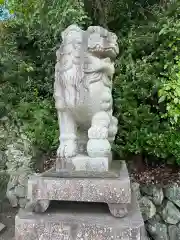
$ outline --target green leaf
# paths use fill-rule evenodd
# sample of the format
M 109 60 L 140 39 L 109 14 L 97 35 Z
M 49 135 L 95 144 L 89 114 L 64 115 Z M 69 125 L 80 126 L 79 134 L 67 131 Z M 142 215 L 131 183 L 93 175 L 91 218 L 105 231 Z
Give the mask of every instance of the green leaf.
M 166 97 L 164 96 L 162 96 L 160 97 L 158 102 L 160 103 L 165 101 Z
M 179 99 L 178 98 L 174 98 L 174 102 L 176 105 L 179 101 Z

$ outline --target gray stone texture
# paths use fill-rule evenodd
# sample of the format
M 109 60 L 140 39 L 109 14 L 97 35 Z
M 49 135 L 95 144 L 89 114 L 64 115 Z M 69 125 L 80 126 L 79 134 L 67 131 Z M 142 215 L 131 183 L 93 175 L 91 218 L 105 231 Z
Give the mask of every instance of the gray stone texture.
M 14 192 L 15 191 L 10 190 L 8 191 L 7 191 L 6 195 L 12 207 L 17 207 L 18 205 L 18 199 Z
M 161 205 L 164 198 L 163 189 L 154 185 L 150 185 L 146 186 L 145 185 L 141 186 L 141 192 L 149 196 L 149 200 L 150 198 L 154 204 L 157 205 Z
M 26 190 L 24 186 L 19 185 L 15 187 L 14 191 L 17 197 L 18 196 L 20 198 L 22 198 L 26 196 Z
M 44 176 L 32 176 L 29 181 L 28 190 L 28 197 L 31 201 L 44 200 L 59 200 L 68 201 L 91 202 L 103 202 L 113 204 L 129 204 L 131 201 L 131 193 L 130 182 L 126 166 L 123 161 L 120 165 L 119 173 L 119 177 L 115 178 L 109 178 L 85 177 L 86 175 L 82 178 L 78 177 L 66 177 L 62 178 L 54 177 L 50 177 L 53 172 L 48 172 L 48 177 Z
M 92 158 L 86 155 L 78 155 L 70 159 L 68 163 L 68 158 L 66 161 L 66 168 L 71 169 L 77 171 L 90 171 L 101 172 L 108 171 L 109 169 L 109 161 L 108 157 L 100 157 Z M 57 169 L 58 171 L 58 168 Z
M 21 179 L 21 175 L 25 175 L 27 176 L 32 173 L 30 166 L 32 162 L 32 158 L 35 154 L 35 152 L 31 142 L 29 140 L 23 133 L 21 127 L 16 125 L 12 122 L 6 117 L 0 118 L 0 200 L 5 198 L 5 196 L 8 198 L 12 206 L 16 207 L 20 205 L 19 201 L 19 197 L 27 198 L 25 191 L 22 191 L 22 186 L 24 189 L 28 187 L 27 186 L 28 181 L 21 181 L 21 184 L 18 180 L 19 176 Z
M 161 221 L 158 215 L 157 215 L 152 218 L 153 219 L 148 220 L 146 224 L 146 228 L 151 237 L 155 240 L 169 240 L 167 225 L 165 223 L 161 222 Z M 176 240 L 174 239 L 173 239 L 171 240 Z
M 170 225 L 168 228 L 169 239 L 172 240 L 180 240 L 180 228 L 178 228 L 178 227 L 174 225 Z
M 82 153 L 84 148 L 86 153 L 90 158 L 107 157 L 111 154 L 111 147 L 118 129 L 117 127 L 118 121 L 113 115 L 112 84 L 112 79 L 115 72 L 115 58 L 119 52 L 119 48 L 117 42 L 117 37 L 114 33 L 110 32 L 106 29 L 99 26 L 91 26 L 85 31 L 78 26 L 74 24 L 66 28 L 61 35 L 62 39 L 61 45 L 56 52 L 55 78 L 54 85 L 54 93 L 55 105 L 58 115 L 58 120 L 60 131 L 60 137 L 59 135 L 60 144 L 57 151 L 57 156 L 61 159 L 71 159 L 77 155 Z
M 180 201 L 179 202 L 180 192 L 180 188 L 178 185 L 164 186 L 158 186 L 150 185 L 144 186 L 146 185 L 139 185 L 138 183 L 134 183 L 132 184 L 134 191 L 135 189 L 138 194 L 138 185 L 141 191 L 141 195 L 139 200 L 140 206 L 142 197 L 148 198 L 154 205 L 156 209 L 156 215 L 152 217 L 152 218 L 145 221 L 146 228 L 149 234 L 152 238 L 154 240 L 180 240 L 180 211 L 179 207 Z M 143 215 L 148 216 L 149 214 L 149 207 L 142 207 L 141 210 Z M 154 202 L 154 196 L 156 196 L 155 199 L 156 199 Z
M 27 240 L 44 240 L 48 239 L 55 240 L 69 239 L 74 240 L 108 240 L 112 239 L 119 240 L 117 239 L 126 240 L 145 240 L 146 238 L 144 228 L 144 223 L 134 197 L 132 203 L 128 210 L 128 216 L 121 218 L 114 218 L 109 212 L 106 205 L 102 204 L 86 203 L 81 203 L 55 202 L 56 206 L 51 206 L 46 213 L 29 213 L 22 210 L 19 213 L 16 217 L 15 221 L 16 229 L 16 240 L 26 239 Z
M 143 196 L 145 197 L 142 197 L 139 201 L 139 203 L 141 211 L 144 221 L 145 221 L 152 218 L 156 213 L 156 208 L 152 201 L 147 197 Z
M 131 186 L 136 195 L 136 198 L 139 200 L 141 198 L 140 185 L 139 183 L 134 182 L 130 184 L 132 185 Z
M 168 201 L 167 200 L 164 204 L 163 208 L 162 209 L 161 215 L 163 219 L 166 223 L 173 224 L 177 224 L 180 220 L 180 214 L 179 210 L 172 202 Z
M 180 207 L 180 187 L 179 187 L 175 185 L 174 186 L 170 186 L 166 188 L 165 187 L 164 194 L 165 192 L 165 197 L 168 198 L 168 199 L 179 207 Z
M 128 213 L 127 204 L 118 204 L 114 203 L 112 204 L 108 204 L 109 208 L 110 211 L 113 216 L 121 218 L 127 215 Z
M 0 222 L 0 233 L 5 227 L 5 225 L 4 224 Z
M 19 198 L 19 204 L 20 208 L 24 208 L 25 207 L 27 203 L 27 199 L 23 197 L 21 198 Z

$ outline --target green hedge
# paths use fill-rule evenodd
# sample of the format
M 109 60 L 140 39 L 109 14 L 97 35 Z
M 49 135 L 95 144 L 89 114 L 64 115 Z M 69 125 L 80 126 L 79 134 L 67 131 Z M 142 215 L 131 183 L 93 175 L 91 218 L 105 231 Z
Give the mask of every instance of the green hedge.
M 130 28 L 127 36 L 120 38 L 122 51 L 121 55 L 117 61 L 117 70 L 114 87 L 114 93 L 116 113 L 119 119 L 119 133 L 116 142 L 116 150 L 122 155 L 129 153 L 155 156 L 161 159 L 166 159 L 180 163 L 180 142 L 179 127 L 180 107 L 179 103 L 180 97 L 180 66 L 179 62 L 180 40 L 180 3 L 166 5 L 166 9 L 154 7 L 151 10 L 151 14 L 148 19 L 139 25 L 135 25 Z

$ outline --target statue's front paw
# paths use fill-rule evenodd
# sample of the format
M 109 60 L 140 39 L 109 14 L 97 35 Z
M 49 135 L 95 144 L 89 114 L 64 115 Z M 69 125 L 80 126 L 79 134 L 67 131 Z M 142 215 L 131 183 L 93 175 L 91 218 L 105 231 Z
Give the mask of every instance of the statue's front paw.
M 65 158 L 68 158 L 73 157 L 77 155 L 77 145 L 76 141 L 72 140 L 68 140 L 65 142 L 65 146 L 64 153 Z
M 25 207 L 25 211 L 32 212 L 41 212 L 41 213 L 46 211 L 48 209 L 50 202 L 49 200 L 36 200 L 34 201 L 28 201 Z
M 77 144 L 75 140 L 65 140 L 67 141 L 62 141 L 57 151 L 57 156 L 60 157 L 70 158 L 76 156 L 77 152 Z

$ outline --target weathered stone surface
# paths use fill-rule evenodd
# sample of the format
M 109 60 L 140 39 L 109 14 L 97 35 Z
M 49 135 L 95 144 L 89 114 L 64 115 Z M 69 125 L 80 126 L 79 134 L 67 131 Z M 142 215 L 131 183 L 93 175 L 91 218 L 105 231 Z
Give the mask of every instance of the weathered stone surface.
M 36 212 L 41 213 L 45 212 L 48 208 L 50 204 L 50 201 L 49 200 L 45 200 L 41 199 L 43 200 L 33 201 L 28 201 L 25 207 L 25 210 L 28 212 Z
M 0 233 L 5 227 L 5 225 L 4 224 L 0 222 Z
M 166 223 L 173 224 L 177 224 L 180 220 L 180 212 L 178 208 L 171 202 L 170 201 L 166 201 L 166 202 L 163 207 L 162 210 L 161 215 L 163 219 Z
M 180 230 L 177 226 L 173 225 L 169 225 L 171 226 L 168 226 L 168 230 L 169 240 L 180 240 Z
M 150 196 L 150 198 L 156 206 L 157 205 L 161 205 L 164 198 L 163 189 L 159 187 L 157 187 L 154 185 L 150 185 L 146 186 L 145 185 L 141 186 L 141 192 L 149 196 Z
M 52 239 L 61 240 L 63 239 L 80 240 L 108 240 L 112 239 L 145 240 L 146 236 L 140 234 L 145 234 L 144 229 L 144 224 L 138 208 L 134 203 L 129 210 L 129 215 L 126 217 L 121 219 L 119 218 L 115 218 L 109 214 L 105 205 L 88 204 L 80 203 L 74 203 L 60 202 L 62 203 L 57 203 L 57 205 L 48 212 L 44 214 L 34 214 L 20 211 L 15 220 L 16 230 L 16 240 L 26 239 L 27 240 Z
M 88 156 L 82 155 L 78 155 L 69 160 L 70 162 L 71 163 L 67 164 L 71 166 L 67 168 L 70 169 L 69 168 L 76 170 L 77 171 L 92 171 L 101 172 L 108 171 L 109 169 L 109 161 L 108 157 L 98 157 L 92 158 Z M 67 167 L 67 165 L 65 166 Z
M 27 199 L 25 198 L 19 198 L 19 204 L 20 208 L 24 208 L 25 207 L 27 203 Z
M 15 187 L 14 191 L 16 195 L 17 196 L 21 198 L 25 197 L 26 195 L 26 191 L 24 186 L 19 185 Z
M 55 67 L 55 74 L 54 93 L 55 105 L 59 116 L 58 121 L 60 128 L 60 145 L 57 151 L 57 155 L 62 159 L 72 158 L 86 150 L 86 155 L 93 158 L 100 157 L 108 157 L 111 153 L 111 144 L 113 142 L 118 129 L 117 128 L 118 121 L 113 115 L 112 107 L 113 103 L 112 94 L 112 80 L 115 70 L 114 66 L 116 57 L 119 51 L 116 35 L 100 26 L 91 26 L 85 31 L 78 26 L 73 24 L 64 30 L 62 34 L 62 44 L 56 53 L 57 61 Z M 78 76 L 83 76 L 80 82 Z M 64 82 L 66 82 L 65 86 L 64 88 Z
M 76 201 L 87 202 L 95 202 L 116 203 L 120 203 L 127 204 L 131 202 L 131 194 L 130 181 L 128 175 L 127 169 L 124 164 L 123 168 L 121 163 L 120 165 L 122 168 L 119 169 L 119 178 L 87 178 L 85 177 L 81 178 L 75 177 L 77 178 L 62 178 L 54 177 L 34 176 L 30 177 L 28 187 L 28 199 L 33 201 L 45 199 L 50 200 Z
M 136 195 L 136 196 L 138 200 L 141 198 L 140 188 L 140 184 L 136 182 L 131 183 L 131 186 Z
M 167 228 L 166 224 L 165 224 L 161 222 L 160 223 L 160 219 L 158 215 L 155 215 L 152 219 L 148 220 L 146 224 L 146 228 L 150 235 L 154 240 L 169 240 Z
M 15 188 L 16 185 L 17 187 L 18 183 L 18 176 L 10 176 L 10 178 L 7 186 L 7 190 L 11 190 Z
M 17 207 L 18 205 L 18 199 L 13 190 L 8 190 L 10 191 L 7 191 L 6 195 L 12 207 Z
M 3 150 L 2 152 L 0 148 L 0 170 L 2 170 L 6 168 L 6 165 L 7 159 L 6 155 L 4 151 Z M 1 138 L 0 140 L 1 142 Z
M 171 202 L 175 203 L 179 208 L 180 206 L 180 187 L 179 187 L 175 185 L 173 186 L 171 186 L 164 189 L 164 191 L 166 198 L 168 198 Z
M 21 149 L 23 147 L 18 143 L 20 142 L 15 142 L 12 144 L 7 145 L 6 156 L 7 154 L 8 161 L 6 165 L 7 165 L 8 169 L 8 171 L 11 175 L 17 172 L 19 168 L 25 165 L 30 165 L 32 157 L 32 155 L 28 154 L 26 151 Z M 20 141 L 19 139 L 16 141 Z M 25 143 L 21 143 L 24 144 L 25 146 Z M 22 139 L 21 141 L 23 141 Z
M 114 203 L 112 204 L 108 204 L 109 208 L 110 211 L 113 216 L 121 218 L 127 215 L 128 213 L 127 204 L 118 204 Z
M 6 195 L 10 202 L 10 203 L 13 207 L 17 207 L 18 205 L 21 207 L 25 204 L 22 202 L 26 202 L 27 192 L 28 175 L 30 172 L 31 171 L 27 169 L 27 172 L 25 168 L 25 173 L 24 173 L 22 168 L 19 168 L 19 171 L 15 171 L 17 172 L 13 173 L 17 175 L 11 175 L 11 176 L 7 185 L 7 190 Z M 24 201 L 21 199 L 24 198 Z
M 27 190 L 27 181 L 21 181 L 21 185 L 19 179 L 20 178 L 22 178 L 21 174 L 21 172 L 15 172 L 16 175 L 11 175 L 9 181 L 7 185 L 7 188 L 6 195 L 9 200 L 10 203 L 12 207 L 17 207 L 19 205 L 21 207 L 23 207 L 24 203 L 22 202 L 26 202 Z M 22 174 L 23 175 L 27 175 L 27 172 L 26 174 Z
M 6 172 L 8 175 L 8 179 L 4 174 L 4 179 L 0 178 L 2 184 L 5 179 L 3 186 L 5 189 L 6 195 L 12 205 L 12 206 L 16 207 L 19 203 L 18 202 L 18 197 L 24 197 L 25 195 L 22 190 L 19 193 L 19 186 L 26 188 L 27 186 L 27 181 L 19 181 L 19 176 L 24 175 L 32 174 L 31 166 L 32 158 L 35 152 L 31 142 L 29 140 L 23 133 L 21 127 L 16 125 L 12 122 L 6 117 L 2 118 L 4 119 L 0 119 L 0 172 L 2 168 L 1 163 L 6 163 Z M 5 160 L 1 161 L 2 159 L 2 155 Z
M 144 196 L 145 197 L 143 197 L 139 200 L 139 204 L 141 211 L 144 221 L 145 221 L 152 218 L 156 213 L 156 208 L 154 204 L 153 204 L 151 200 Z
M 18 177 L 18 181 L 19 185 L 23 186 L 27 186 L 28 182 L 28 175 L 30 174 L 25 173 L 24 174 L 20 174 Z

